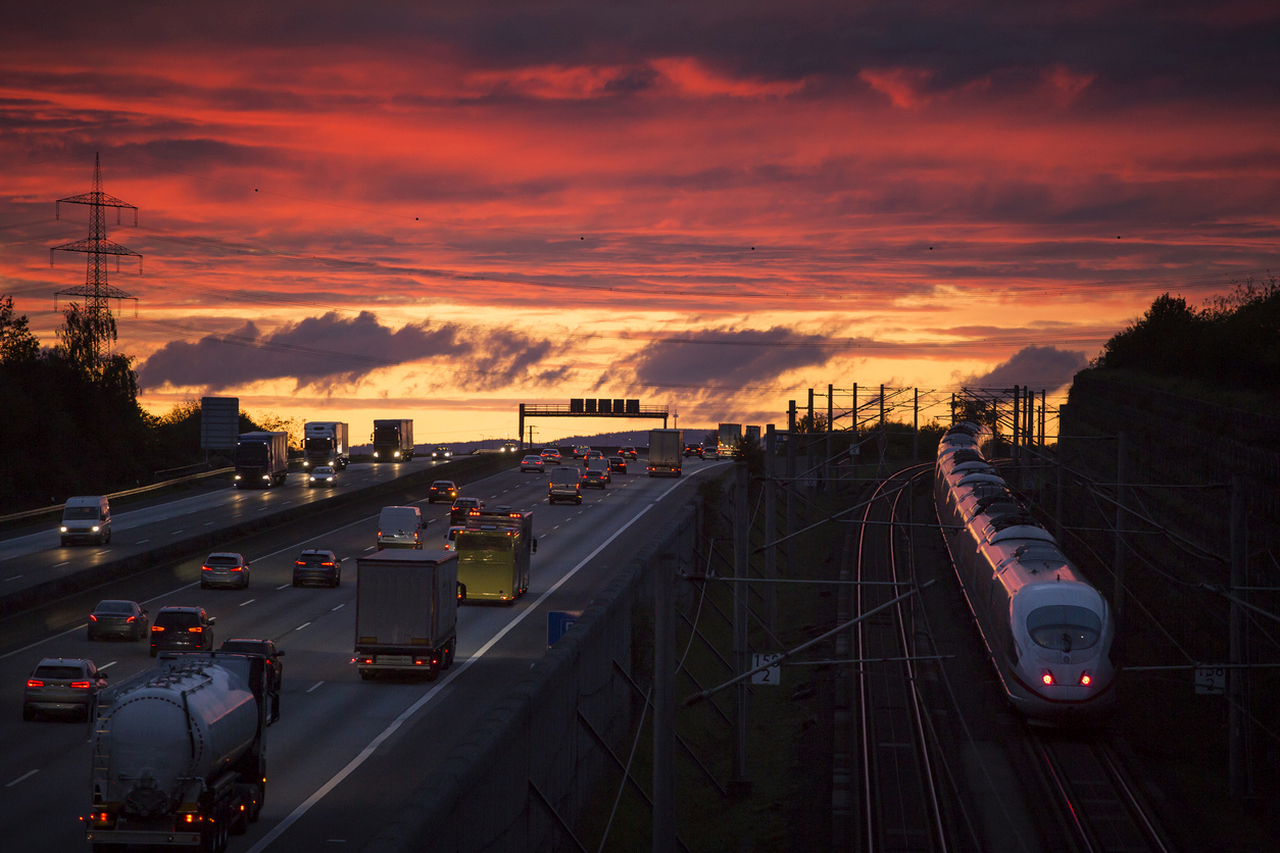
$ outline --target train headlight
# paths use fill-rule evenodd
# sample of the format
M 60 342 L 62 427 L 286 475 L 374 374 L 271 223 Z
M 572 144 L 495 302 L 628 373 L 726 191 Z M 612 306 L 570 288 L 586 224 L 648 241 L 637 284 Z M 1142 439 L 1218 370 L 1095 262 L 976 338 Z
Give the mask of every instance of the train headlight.
M 1053 674 L 1047 669 L 1042 671 L 1041 679 L 1043 684 L 1047 686 L 1054 685 L 1055 681 Z

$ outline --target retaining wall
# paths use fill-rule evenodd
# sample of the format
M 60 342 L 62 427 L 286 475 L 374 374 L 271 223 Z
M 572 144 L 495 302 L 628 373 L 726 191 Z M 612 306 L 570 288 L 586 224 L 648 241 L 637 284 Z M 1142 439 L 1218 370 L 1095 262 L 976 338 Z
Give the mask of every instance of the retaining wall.
M 364 846 L 363 853 L 404 853 L 426 851 L 445 853 L 499 853 L 579 848 L 571 838 L 583 808 L 601 784 L 620 785 L 621 774 L 596 737 L 625 760 L 644 701 L 632 682 L 647 691 L 652 673 L 653 571 L 692 572 L 698 515 L 696 503 L 690 503 L 641 550 L 517 687 L 495 705 L 446 759 L 430 781 L 398 810 L 402 817 Z

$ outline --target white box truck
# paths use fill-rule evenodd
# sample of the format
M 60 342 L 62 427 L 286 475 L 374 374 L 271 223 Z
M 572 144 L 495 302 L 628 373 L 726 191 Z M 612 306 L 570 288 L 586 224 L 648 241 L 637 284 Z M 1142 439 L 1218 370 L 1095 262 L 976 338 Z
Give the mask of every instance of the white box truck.
M 453 663 L 457 642 L 457 555 L 455 551 L 411 550 L 386 550 L 358 558 L 355 646 L 355 660 L 362 678 L 368 680 L 385 673 L 420 674 L 432 681 Z
M 679 477 L 682 472 L 682 432 L 676 429 L 655 429 L 650 431 L 649 442 L 647 472 L 650 477 L 663 476 Z

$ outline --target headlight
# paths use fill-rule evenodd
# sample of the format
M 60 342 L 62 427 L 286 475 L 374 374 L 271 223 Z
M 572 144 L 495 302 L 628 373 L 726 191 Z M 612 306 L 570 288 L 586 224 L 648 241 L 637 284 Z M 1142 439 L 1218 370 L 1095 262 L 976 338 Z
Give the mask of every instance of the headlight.
M 91 529 L 92 532 L 99 532 L 100 528 L 98 525 L 94 525 Z
M 265 481 L 270 479 L 270 476 L 265 474 L 261 478 Z
M 398 457 L 401 455 L 400 451 L 396 451 L 394 455 L 397 457 Z
M 375 451 L 373 455 L 375 459 L 379 457 L 379 453 Z
M 236 474 L 235 476 L 234 474 L 234 480 L 238 481 L 242 479 L 240 474 Z
M 64 533 L 68 532 L 68 528 L 65 526 L 61 526 L 60 529 L 60 533 Z

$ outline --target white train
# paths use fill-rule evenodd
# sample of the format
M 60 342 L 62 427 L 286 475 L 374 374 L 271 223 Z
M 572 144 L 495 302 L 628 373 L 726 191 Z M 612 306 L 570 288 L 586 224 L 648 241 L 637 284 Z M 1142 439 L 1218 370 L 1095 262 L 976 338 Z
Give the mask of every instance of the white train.
M 940 442 L 935 467 L 935 502 L 946 545 L 1003 687 L 1012 704 L 1031 720 L 1064 724 L 1093 722 L 1107 715 L 1115 703 L 1115 668 L 1110 658 L 1115 623 L 1107 600 L 1093 587 L 1081 579 L 1050 533 L 1032 517 L 1026 506 L 983 455 L 983 443 L 989 436 L 985 428 L 968 422 L 953 425 Z

